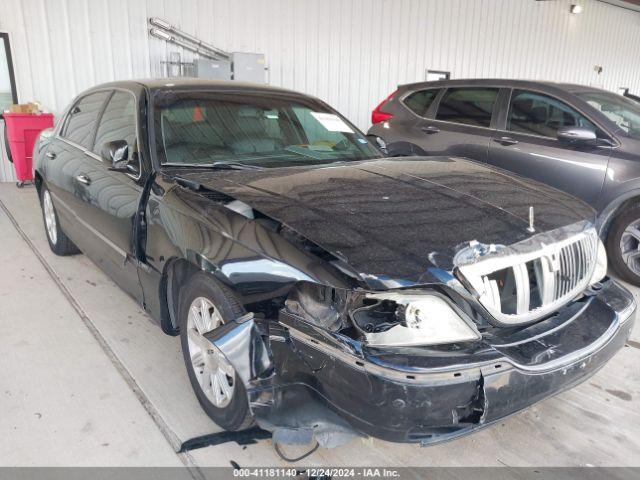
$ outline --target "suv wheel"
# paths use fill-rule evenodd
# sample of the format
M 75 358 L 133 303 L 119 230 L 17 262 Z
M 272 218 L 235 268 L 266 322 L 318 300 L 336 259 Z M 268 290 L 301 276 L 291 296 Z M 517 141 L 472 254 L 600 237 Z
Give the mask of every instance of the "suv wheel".
M 624 280 L 637 286 L 640 286 L 640 205 L 627 210 L 615 219 L 608 236 L 607 241 L 607 249 L 610 262 L 617 274 Z
M 240 430 L 249 427 L 253 421 L 250 413 L 246 391 L 233 367 L 219 351 L 206 339 L 205 334 L 214 330 L 223 324 L 244 314 L 244 309 L 236 299 L 231 291 L 205 273 L 199 272 L 193 276 L 180 293 L 179 312 L 182 351 L 190 382 L 197 398 L 203 409 L 215 423 L 227 430 Z

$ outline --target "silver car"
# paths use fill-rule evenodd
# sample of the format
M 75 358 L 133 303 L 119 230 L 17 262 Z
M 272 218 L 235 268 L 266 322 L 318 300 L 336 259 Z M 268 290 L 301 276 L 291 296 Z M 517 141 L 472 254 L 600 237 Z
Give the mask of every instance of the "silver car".
M 388 154 L 464 156 L 486 164 L 490 164 L 545 183 L 580 198 L 598 210 L 598 232 L 606 243 L 610 262 L 622 278 L 636 285 L 640 285 L 640 104 L 628 98 L 600 89 L 578 85 L 514 80 L 477 80 L 450 80 L 402 85 L 372 112 L 372 128 L 368 132 Z

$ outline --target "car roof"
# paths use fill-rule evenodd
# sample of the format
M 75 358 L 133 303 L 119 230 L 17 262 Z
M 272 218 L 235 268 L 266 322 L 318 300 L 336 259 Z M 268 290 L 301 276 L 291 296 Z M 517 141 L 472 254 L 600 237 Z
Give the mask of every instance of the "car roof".
M 480 79 L 470 79 L 460 79 L 440 80 L 428 82 L 418 82 L 399 85 L 399 88 L 406 89 L 447 87 L 464 86 L 490 86 L 520 88 L 524 89 L 544 87 L 550 90 L 555 90 L 573 94 L 587 92 L 601 92 L 606 90 L 584 85 L 558 82 L 534 80 L 523 80 L 494 78 Z
M 137 79 L 111 82 L 97 85 L 86 91 L 85 93 L 95 90 L 110 88 L 134 89 L 142 86 L 152 91 L 168 89 L 191 90 L 210 89 L 216 91 L 237 90 L 270 93 L 283 93 L 291 95 L 306 96 L 298 92 L 273 86 L 255 83 L 226 80 L 214 80 L 183 77 L 177 78 Z

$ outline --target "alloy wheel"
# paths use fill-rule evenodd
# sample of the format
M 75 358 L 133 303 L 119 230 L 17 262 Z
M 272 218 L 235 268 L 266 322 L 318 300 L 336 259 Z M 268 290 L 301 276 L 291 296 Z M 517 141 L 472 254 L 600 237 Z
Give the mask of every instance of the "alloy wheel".
M 57 242 L 57 226 L 55 212 L 52 201 L 50 193 L 48 190 L 45 190 L 43 196 L 43 208 L 45 223 L 47 234 L 51 243 L 55 245 Z
M 209 401 L 218 408 L 225 408 L 231 401 L 234 393 L 235 371 L 223 355 L 204 335 L 223 324 L 224 322 L 216 306 L 208 299 L 204 297 L 197 297 L 190 305 L 187 321 L 187 338 L 190 358 L 194 373 L 199 385 Z
M 630 270 L 635 274 L 640 276 L 640 218 L 627 226 L 621 236 L 620 243 L 620 248 L 622 259 Z

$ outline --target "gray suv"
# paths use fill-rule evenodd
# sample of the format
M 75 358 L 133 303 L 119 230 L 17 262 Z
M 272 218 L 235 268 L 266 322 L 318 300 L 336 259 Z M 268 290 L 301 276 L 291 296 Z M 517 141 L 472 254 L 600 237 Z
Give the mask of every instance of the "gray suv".
M 528 81 L 475 79 L 427 82 L 402 85 L 372 112 L 372 126 L 367 134 L 391 155 L 441 155 L 462 156 L 493 165 L 545 183 L 581 198 L 598 210 L 598 230 L 606 244 L 611 264 L 622 278 L 640 286 L 640 103 L 604 90 L 578 85 Z

